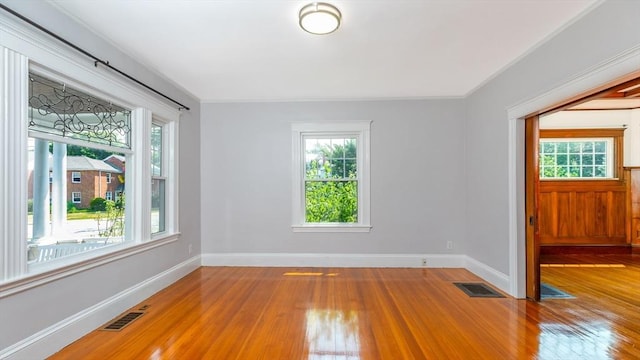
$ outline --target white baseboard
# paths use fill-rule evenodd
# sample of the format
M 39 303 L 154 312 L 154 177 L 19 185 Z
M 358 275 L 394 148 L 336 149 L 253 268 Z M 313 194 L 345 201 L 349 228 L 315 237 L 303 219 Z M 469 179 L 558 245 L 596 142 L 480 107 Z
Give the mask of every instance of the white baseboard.
M 465 266 L 465 255 L 393 254 L 325 254 L 297 253 L 226 253 L 212 254 L 202 254 L 202 266 L 248 266 L 289 267 L 403 267 L 419 268 L 423 267 L 423 259 L 426 259 L 427 267 L 450 268 L 460 268 Z
M 493 285 L 497 287 L 504 292 L 513 296 L 516 296 L 510 293 L 510 280 L 509 276 L 503 273 L 498 271 L 491 267 L 468 256 L 465 256 L 465 264 L 464 268 L 485 280 Z
M 426 259 L 428 268 L 464 268 L 509 294 L 509 277 L 485 264 L 465 255 L 445 254 L 333 254 L 289 253 L 222 253 L 214 254 L 202 254 L 202 266 L 245 266 L 294 267 L 386 267 L 391 268 L 395 267 L 416 268 L 424 267 L 421 260 Z
M 201 259 L 199 255 L 181 263 L 107 299 L 43 330 L 5 349 L 0 350 L 0 359 L 42 359 L 53 354 L 72 342 L 85 335 L 159 291 L 201 266 Z

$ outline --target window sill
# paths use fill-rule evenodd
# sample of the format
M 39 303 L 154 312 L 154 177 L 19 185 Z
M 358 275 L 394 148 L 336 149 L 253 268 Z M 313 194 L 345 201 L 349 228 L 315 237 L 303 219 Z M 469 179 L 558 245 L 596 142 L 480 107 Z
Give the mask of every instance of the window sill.
M 161 238 L 155 239 L 142 243 L 128 244 L 124 244 L 112 247 L 108 253 L 98 253 L 92 252 L 76 255 L 62 261 L 44 263 L 30 268 L 28 273 L 22 277 L 10 280 L 8 282 L 0 284 L 0 299 L 13 294 L 31 289 L 41 285 L 85 271 L 114 261 L 141 253 L 157 247 L 177 241 L 181 233 L 174 233 Z
M 292 232 L 311 233 L 366 233 L 370 232 L 372 227 L 370 225 L 354 224 L 305 224 L 301 225 L 292 225 Z

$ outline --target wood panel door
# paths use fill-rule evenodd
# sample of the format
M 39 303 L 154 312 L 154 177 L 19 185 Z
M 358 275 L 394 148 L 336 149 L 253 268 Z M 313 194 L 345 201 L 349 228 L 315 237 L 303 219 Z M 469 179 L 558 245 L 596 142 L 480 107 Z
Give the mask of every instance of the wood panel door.
M 540 241 L 539 218 L 539 116 L 535 115 L 526 119 L 525 130 L 525 197 L 527 222 L 526 233 L 526 297 L 531 300 L 540 301 Z

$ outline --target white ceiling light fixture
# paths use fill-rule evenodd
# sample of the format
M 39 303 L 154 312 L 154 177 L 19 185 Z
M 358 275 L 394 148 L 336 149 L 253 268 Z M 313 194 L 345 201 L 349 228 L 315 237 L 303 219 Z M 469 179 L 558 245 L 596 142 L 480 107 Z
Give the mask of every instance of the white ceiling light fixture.
M 328 3 L 320 2 L 315 2 L 307 5 L 302 8 L 299 13 L 299 24 L 302 29 L 312 34 L 321 35 L 332 33 L 337 30 L 341 22 L 341 12 L 334 6 Z

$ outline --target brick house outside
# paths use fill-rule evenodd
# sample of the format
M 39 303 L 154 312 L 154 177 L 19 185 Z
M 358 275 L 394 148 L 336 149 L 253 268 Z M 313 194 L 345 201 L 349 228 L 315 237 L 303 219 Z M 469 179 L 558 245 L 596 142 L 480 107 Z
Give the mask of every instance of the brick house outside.
M 91 159 L 85 156 L 67 156 L 67 202 L 73 204 L 76 208 L 81 209 L 89 208 L 91 200 L 97 197 L 115 201 L 119 199 L 122 195 L 124 190 L 124 157 L 121 159 L 112 159 L 116 156 L 111 156 L 104 160 Z M 28 196 L 29 200 L 33 199 L 33 171 L 29 173 Z M 122 167 L 118 167 L 121 163 Z

